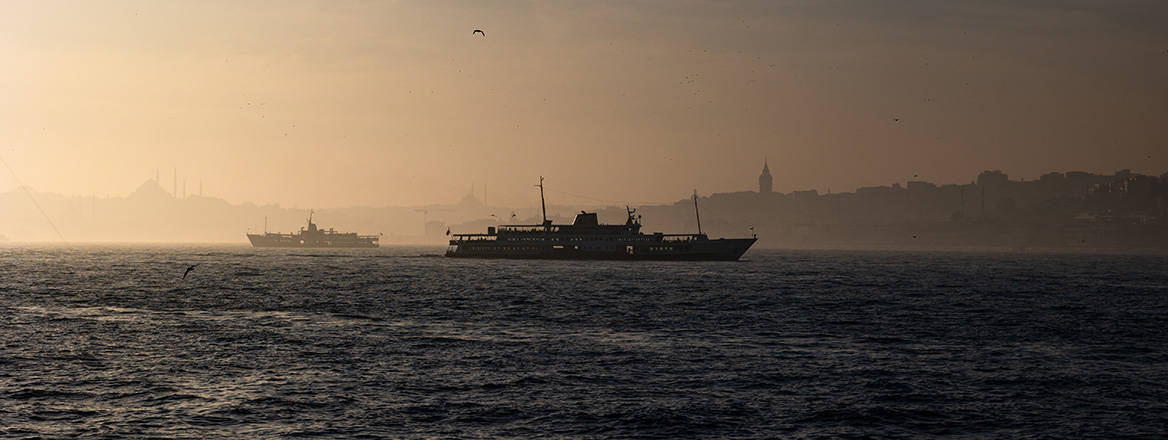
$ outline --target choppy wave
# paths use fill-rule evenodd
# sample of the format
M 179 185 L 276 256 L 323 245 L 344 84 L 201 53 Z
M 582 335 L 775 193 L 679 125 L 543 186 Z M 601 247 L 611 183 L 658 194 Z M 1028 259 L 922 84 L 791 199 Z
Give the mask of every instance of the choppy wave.
M 347 252 L 279 252 L 234 248 L 2 248 L 0 259 L 0 437 L 225 437 L 564 438 L 1115 437 L 1168 434 L 1168 295 L 1168 259 L 1148 256 L 827 252 L 754 252 L 742 263 L 483 261 L 431 258 L 437 250 L 388 248 Z M 184 268 L 203 263 L 183 281 Z

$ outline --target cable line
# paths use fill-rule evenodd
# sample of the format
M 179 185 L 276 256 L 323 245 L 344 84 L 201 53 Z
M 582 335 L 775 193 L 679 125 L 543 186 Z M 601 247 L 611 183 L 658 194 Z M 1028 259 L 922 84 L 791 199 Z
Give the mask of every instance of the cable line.
M 0 162 L 9 172 L 20 187 L 25 193 L 31 202 L 45 219 L 59 238 L 63 244 L 68 244 L 68 242 L 52 220 L 40 205 L 26 185 L 21 180 L 10 165 L 0 155 Z

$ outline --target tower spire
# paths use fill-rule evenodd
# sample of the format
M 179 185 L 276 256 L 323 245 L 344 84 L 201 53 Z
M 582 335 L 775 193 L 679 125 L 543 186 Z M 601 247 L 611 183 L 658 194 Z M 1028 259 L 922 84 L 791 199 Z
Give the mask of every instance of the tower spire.
M 759 194 L 768 194 L 772 192 L 773 188 L 773 179 L 769 169 L 769 165 L 765 156 L 764 157 L 764 167 L 758 179 L 759 187 Z

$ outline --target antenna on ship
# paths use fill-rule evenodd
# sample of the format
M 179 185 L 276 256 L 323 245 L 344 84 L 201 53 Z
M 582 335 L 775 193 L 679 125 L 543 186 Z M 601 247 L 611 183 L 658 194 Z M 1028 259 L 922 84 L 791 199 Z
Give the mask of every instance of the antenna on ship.
M 546 205 L 544 199 L 544 189 L 543 182 L 544 178 L 540 175 L 539 180 L 540 183 L 537 185 L 540 189 L 541 199 L 541 206 L 543 218 L 543 224 L 545 227 L 549 225 L 549 222 L 547 218 L 546 211 Z
M 268 218 L 269 217 L 265 216 L 264 221 L 264 233 L 266 234 L 268 230 Z
M 700 214 L 698 208 L 698 197 L 696 189 L 694 189 L 693 196 L 694 205 L 695 209 L 695 215 L 697 223 L 698 233 L 700 235 L 702 235 L 700 220 Z

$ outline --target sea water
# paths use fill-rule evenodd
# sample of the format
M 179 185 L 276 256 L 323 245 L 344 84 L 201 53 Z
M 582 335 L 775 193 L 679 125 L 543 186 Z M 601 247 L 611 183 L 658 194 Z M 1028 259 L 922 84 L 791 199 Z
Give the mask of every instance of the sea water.
M 56 437 L 603 438 L 1078 437 L 1167 436 L 1168 425 L 1168 258 L 1159 256 L 1005 253 L 750 251 L 741 262 L 601 262 L 445 259 L 440 249 L 390 247 L 368 250 L 279 250 L 226 246 L 0 247 L 0 437 Z M 183 281 L 185 268 L 200 263 Z

